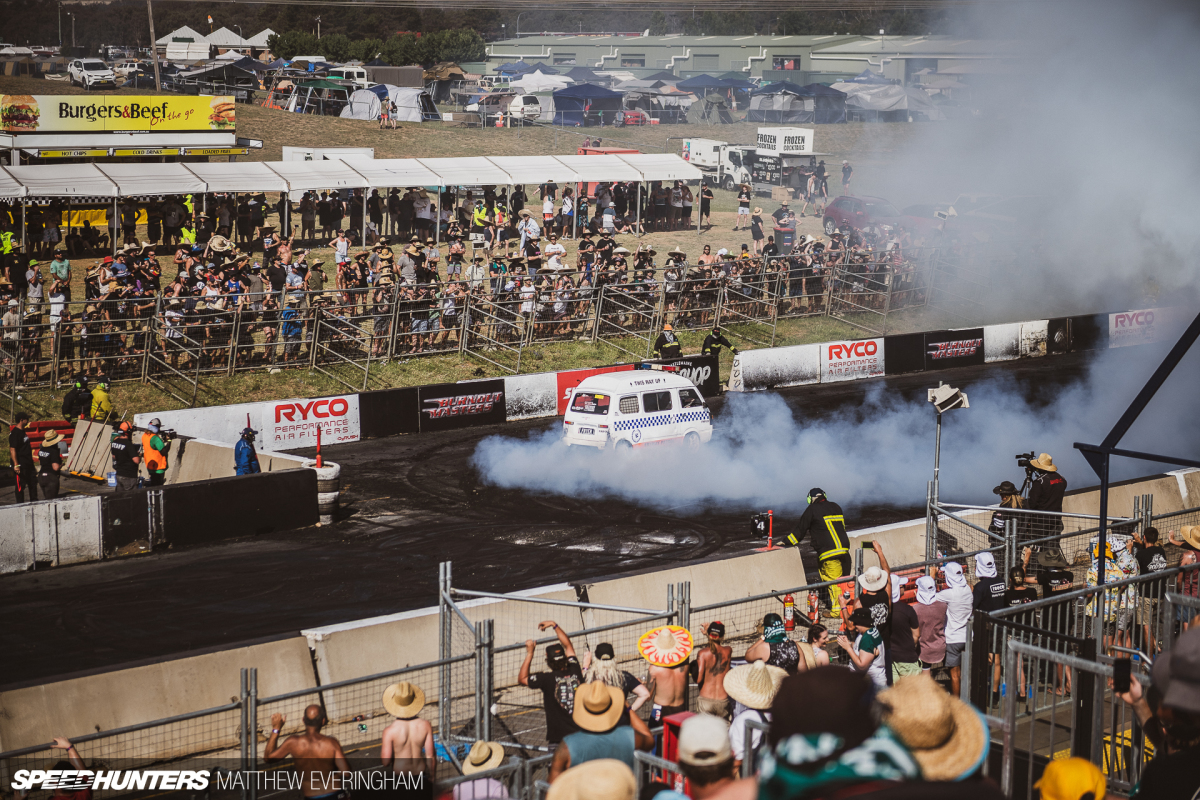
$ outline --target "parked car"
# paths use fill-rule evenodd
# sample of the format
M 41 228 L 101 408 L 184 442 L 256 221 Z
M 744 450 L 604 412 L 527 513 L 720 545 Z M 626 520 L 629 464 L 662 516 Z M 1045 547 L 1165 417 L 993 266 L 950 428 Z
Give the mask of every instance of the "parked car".
M 624 110 L 623 120 L 618 123 L 628 126 L 632 125 L 637 126 L 646 125 L 650 124 L 650 117 L 645 111 L 639 110 Z
M 823 220 L 823 228 L 828 236 L 843 228 L 852 228 L 862 230 L 869 227 L 876 227 L 887 233 L 904 222 L 905 218 L 888 200 L 876 197 L 843 195 L 832 200 L 826 208 Z
M 97 59 L 75 59 L 70 64 L 68 71 L 72 85 L 77 85 L 89 89 L 104 86 L 116 87 L 116 73 L 104 62 Z
M 139 61 L 131 59 L 124 59 L 117 62 L 113 65 L 112 70 L 118 77 L 124 78 L 128 78 L 130 74 L 138 71 L 143 67 Z

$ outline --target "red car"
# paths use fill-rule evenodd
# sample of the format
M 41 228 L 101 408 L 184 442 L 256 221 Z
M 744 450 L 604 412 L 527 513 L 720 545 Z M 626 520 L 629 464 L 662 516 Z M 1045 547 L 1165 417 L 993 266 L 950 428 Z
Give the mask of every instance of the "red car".
M 871 227 L 876 227 L 888 234 L 898 225 L 907 225 L 911 222 L 886 199 L 869 196 L 855 196 L 843 195 L 832 200 L 826 208 L 823 220 L 823 228 L 827 235 L 831 235 L 838 230 L 851 228 L 862 230 Z
M 625 110 L 623 124 L 627 126 L 632 125 L 649 125 L 650 119 L 646 112 L 639 110 Z

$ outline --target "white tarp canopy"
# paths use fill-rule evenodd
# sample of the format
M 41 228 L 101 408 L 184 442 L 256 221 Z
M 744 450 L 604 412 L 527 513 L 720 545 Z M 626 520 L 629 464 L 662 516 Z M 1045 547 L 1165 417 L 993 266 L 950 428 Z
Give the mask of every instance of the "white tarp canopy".
M 328 189 L 359 188 L 366 188 L 370 185 L 368 181 L 344 162 L 339 160 L 323 160 L 321 161 L 292 161 L 270 162 L 269 167 L 286 181 L 291 192 Z
M 420 163 L 441 177 L 440 186 L 480 185 L 505 185 L 518 182 L 512 180 L 509 175 L 484 157 L 462 157 L 458 158 L 437 158 L 419 159 Z
M 0 198 L 5 199 L 13 199 L 25 196 L 26 190 L 24 186 L 12 176 L 0 169 Z
M 121 196 L 146 196 L 150 195 L 204 193 L 207 183 L 179 163 L 115 163 L 95 165 L 99 170 L 117 185 Z M 169 191 L 164 190 L 163 186 L 170 186 Z
M 415 159 L 374 159 L 361 155 L 348 154 L 339 157 L 370 182 L 372 187 L 435 187 L 443 185 L 441 177 L 427 168 Z
M 634 181 L 642 181 L 641 173 L 615 155 L 607 154 L 598 154 L 594 155 L 572 155 L 556 156 L 555 158 L 575 171 L 581 181 L 591 182 Z
M 889 84 L 884 85 L 845 83 L 836 83 L 831 87 L 847 94 L 845 102 L 848 109 L 883 112 L 915 112 L 933 114 L 935 109 L 933 102 L 923 89 Z
M 697 168 L 688 162 L 673 154 L 619 154 L 616 156 L 640 172 L 643 180 L 650 181 L 685 180 L 700 180 L 704 174 Z
M 91 164 L 52 164 L 4 167 L 8 174 L 26 187 L 26 194 L 30 197 L 116 197 L 119 191 L 117 185 Z
M 574 82 L 570 78 L 556 75 L 547 75 L 538 70 L 523 76 L 518 80 L 510 82 L 509 86 L 526 93 L 532 93 L 542 91 L 552 91 L 564 88 Z
M 489 161 L 509 175 L 514 183 L 523 184 L 541 184 L 550 181 L 568 183 L 579 180 L 577 172 L 553 156 L 504 156 L 500 157 L 488 157 Z
M 289 190 L 287 182 L 269 167 L 266 162 L 199 162 L 186 164 L 186 168 L 206 183 L 208 192 L 281 192 Z M 175 193 L 173 187 L 169 193 Z

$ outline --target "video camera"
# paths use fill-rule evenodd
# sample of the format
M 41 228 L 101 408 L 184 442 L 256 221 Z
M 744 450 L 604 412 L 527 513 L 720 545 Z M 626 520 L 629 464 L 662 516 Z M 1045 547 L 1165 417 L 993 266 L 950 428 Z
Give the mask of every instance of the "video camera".
M 1019 492 L 1020 495 L 1025 496 L 1032 482 L 1035 469 L 1031 464 L 1031 460 L 1036 458 L 1036 452 L 1032 451 L 1026 453 L 1016 454 L 1018 466 L 1025 470 L 1025 478 Z

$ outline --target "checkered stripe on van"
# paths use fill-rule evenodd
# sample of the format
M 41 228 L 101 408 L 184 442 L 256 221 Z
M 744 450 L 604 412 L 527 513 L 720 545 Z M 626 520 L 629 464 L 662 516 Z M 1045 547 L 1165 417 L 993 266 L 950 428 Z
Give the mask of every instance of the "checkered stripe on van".
M 650 428 L 673 423 L 672 416 L 670 413 L 651 417 L 640 417 L 628 420 L 618 420 L 615 425 L 615 430 L 620 431 Z
M 685 423 L 688 422 L 706 422 L 710 421 L 710 411 L 706 408 L 704 409 L 684 412 L 676 415 L 676 421 Z

